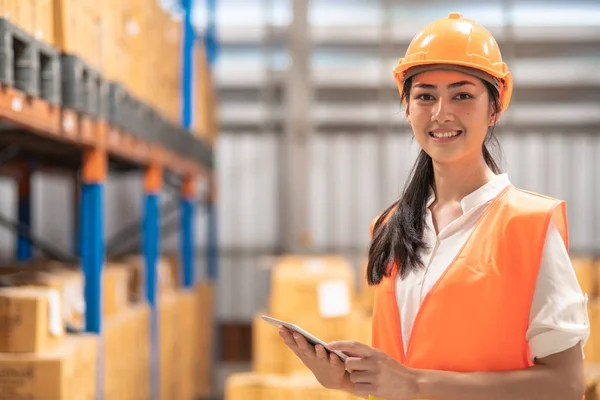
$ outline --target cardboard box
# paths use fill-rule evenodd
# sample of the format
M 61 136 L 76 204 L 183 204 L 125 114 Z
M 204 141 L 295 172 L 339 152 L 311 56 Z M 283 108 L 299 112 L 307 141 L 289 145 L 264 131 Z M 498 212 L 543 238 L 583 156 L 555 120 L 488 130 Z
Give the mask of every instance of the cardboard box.
M 23 352 L 41 352 L 53 349 L 59 346 L 64 336 L 64 329 L 61 311 L 61 300 L 59 292 L 54 289 L 30 287 L 16 287 L 14 288 L 0 288 L 0 352 L 16 353 Z
M 94 68 L 100 70 L 102 65 L 101 60 L 102 48 L 101 50 L 102 34 L 102 1 L 74 0 L 54 0 L 54 43 L 57 48 L 64 52 L 77 55 Z
M 14 8 L 15 14 L 13 22 L 19 27 L 31 35 L 34 35 L 34 16 L 35 0 L 18 0 L 14 1 L 15 5 Z
M 33 33 L 35 38 L 42 41 L 47 44 L 54 45 L 54 0 L 34 0 L 33 19 Z
M 129 286 L 129 296 L 132 301 L 137 301 L 144 300 L 143 295 L 145 292 L 146 283 L 144 279 L 145 273 L 144 274 L 145 266 L 143 256 L 139 255 L 133 255 L 125 258 L 122 262 L 127 264 L 132 268 L 131 273 L 132 274 Z M 171 266 L 164 257 L 159 257 L 157 264 L 157 294 L 160 295 L 174 292 L 176 284 L 172 278 Z
M 332 400 L 347 400 L 357 398 L 341 391 L 335 391 L 326 389 L 321 386 L 312 373 L 302 373 L 285 376 L 270 374 L 246 373 L 236 373 L 229 376 L 225 385 L 225 400 L 251 400 L 274 399 L 309 399 Z
M 286 320 L 297 319 L 298 315 L 317 316 L 322 317 L 324 321 L 328 319 L 346 316 L 353 307 L 355 300 L 355 274 L 353 268 L 345 259 L 335 256 L 304 257 L 300 256 L 285 256 L 278 259 L 272 274 L 272 287 L 269 310 L 275 318 Z
M 98 336 L 91 334 L 68 334 L 65 339 L 66 346 L 71 346 L 75 348 L 74 363 L 75 361 L 75 377 L 71 385 L 70 394 L 75 398 L 85 400 L 92 400 L 96 399 L 97 381 L 98 341 Z
M 0 281 L 3 285 L 14 286 L 36 286 L 56 289 L 61 294 L 62 312 L 63 320 L 72 327 L 79 330 L 83 330 L 85 325 L 84 279 L 80 268 L 72 268 L 59 263 L 42 261 L 37 261 L 29 267 L 2 268 L 4 273 L 0 275 Z
M 235 373 L 228 377 L 225 384 L 225 400 L 259 400 L 263 398 L 262 394 L 264 377 L 260 374 L 252 373 Z
M 127 23 L 126 19 L 129 1 L 117 0 L 103 0 L 103 7 L 102 30 L 102 67 L 104 78 L 125 85 L 130 75 L 131 63 L 131 53 L 127 47 L 126 38 L 126 33 Z
M 587 308 L 590 324 L 590 335 L 586 344 L 584 347 L 585 358 L 584 360 L 585 364 L 595 364 L 600 363 L 600 300 L 596 299 L 590 299 L 587 304 Z
M 44 399 L 63 400 L 72 400 L 73 385 L 77 383 L 77 365 L 76 358 L 78 348 L 66 342 L 57 348 L 48 352 L 36 354 L 31 353 L 21 354 L 0 353 L 0 393 L 10 399 L 25 399 L 40 400 Z
M 204 398 L 209 397 L 212 393 L 212 377 L 213 366 L 212 357 L 214 326 L 213 318 L 214 310 L 214 287 L 210 281 L 200 281 L 196 287 L 196 306 L 195 313 L 197 320 L 197 331 L 195 361 L 195 393 L 196 397 Z
M 173 283 L 174 287 L 177 287 L 179 282 L 182 282 L 182 272 L 180 269 L 180 255 L 176 253 L 175 254 L 171 253 L 165 253 L 161 255 L 161 261 L 165 263 L 168 268 L 168 272 L 170 276 L 168 279 Z
M 129 287 L 132 270 L 130 266 L 126 264 L 112 263 L 106 263 L 103 272 L 103 313 L 105 317 L 108 317 L 116 314 L 128 307 L 129 301 Z
M 160 298 L 158 307 L 159 329 L 160 385 L 160 399 L 166 400 L 178 398 L 177 378 L 179 377 L 179 366 L 180 368 L 178 345 L 179 338 L 178 325 L 178 315 L 177 311 L 178 303 L 178 298 L 176 293 L 169 293 Z
M 346 260 L 337 256 L 285 256 L 278 259 L 272 274 L 269 314 L 276 318 L 293 322 L 314 335 L 327 342 L 341 339 L 346 332 L 351 319 L 351 314 L 356 302 L 354 270 Z M 290 350 L 285 349 L 284 371 L 288 372 L 301 371 L 306 371 L 306 367 Z
M 150 359 L 149 355 L 150 343 L 150 315 L 149 306 L 145 303 L 137 303 L 106 319 L 104 334 L 104 392 L 129 399 L 141 398 L 148 398 L 147 393 L 149 389 L 149 371 Z
M 179 327 L 180 340 L 178 341 L 179 351 L 180 376 L 176 378 L 180 399 L 192 399 L 196 397 L 194 395 L 196 374 L 195 368 L 196 362 L 195 358 L 197 341 L 197 326 L 202 314 L 197 312 L 196 303 L 196 294 L 194 290 L 181 289 L 177 293 L 178 297 Z
M 571 260 L 578 282 L 583 292 L 590 296 L 594 296 L 597 292 L 597 269 L 594 260 L 590 258 L 584 257 L 572 257 Z
M 209 67 L 205 48 L 202 43 L 198 43 L 194 50 L 195 64 L 195 79 L 194 83 L 195 99 L 195 110 L 193 124 L 193 129 L 194 135 L 206 140 L 209 144 L 214 144 L 218 138 L 218 99 L 212 71 Z
M 0 12 L 2 17 L 8 19 L 11 23 L 16 23 L 15 18 L 16 20 L 16 4 L 18 0 L 1 0 L 0 3 Z
M 265 374 L 282 374 L 286 373 L 285 359 L 289 350 L 284 343 L 282 338 L 280 337 L 277 329 L 261 319 L 261 314 L 269 314 L 265 312 L 260 312 L 254 317 L 252 325 L 252 340 L 253 344 L 252 357 L 252 368 L 253 372 Z
M 366 275 L 367 269 L 367 265 L 368 261 L 366 259 L 362 265 L 360 274 L 359 279 L 359 291 L 357 301 L 357 308 L 368 313 L 372 313 L 373 311 L 374 304 L 375 286 L 369 286 L 368 281 Z

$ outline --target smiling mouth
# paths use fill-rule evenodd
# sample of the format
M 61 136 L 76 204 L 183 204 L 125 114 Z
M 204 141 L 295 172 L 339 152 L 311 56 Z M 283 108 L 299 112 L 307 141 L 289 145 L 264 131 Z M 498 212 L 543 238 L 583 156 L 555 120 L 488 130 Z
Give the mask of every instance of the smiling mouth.
M 429 132 L 429 135 L 434 138 L 441 139 L 457 137 L 463 133 L 463 131 L 459 130 L 455 131 L 439 132 Z

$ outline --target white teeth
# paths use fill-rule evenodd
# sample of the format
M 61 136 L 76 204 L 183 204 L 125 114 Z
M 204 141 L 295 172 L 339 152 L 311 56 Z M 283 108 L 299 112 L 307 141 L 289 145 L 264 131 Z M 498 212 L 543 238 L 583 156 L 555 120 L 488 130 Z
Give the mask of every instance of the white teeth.
M 448 138 L 456 136 L 461 132 L 459 131 L 453 131 L 451 132 L 433 132 L 431 133 L 434 137 L 439 138 Z

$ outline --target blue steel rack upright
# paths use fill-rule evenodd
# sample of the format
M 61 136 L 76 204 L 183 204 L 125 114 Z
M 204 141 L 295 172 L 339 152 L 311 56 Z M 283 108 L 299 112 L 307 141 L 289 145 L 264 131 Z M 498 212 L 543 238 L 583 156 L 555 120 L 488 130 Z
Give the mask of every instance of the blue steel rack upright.
M 194 0 L 182 0 L 181 5 L 184 13 L 183 34 L 182 63 L 182 125 L 186 130 L 191 128 L 195 106 L 195 100 L 193 95 L 194 81 L 194 51 L 195 43 L 198 38 L 194 29 L 192 18 L 194 4 Z M 218 277 L 218 244 L 216 194 L 216 181 L 210 179 L 206 204 L 207 220 L 207 275 L 210 282 L 215 282 Z M 182 248 L 183 286 L 189 288 L 196 284 L 196 272 L 194 262 L 194 236 L 191 227 L 186 224 L 186 214 L 194 215 L 194 205 L 186 196 L 182 196 L 181 207 L 182 222 L 181 226 Z M 204 34 L 204 46 L 206 50 L 206 59 L 209 67 L 213 66 L 216 60 L 218 43 L 216 39 L 216 0 L 204 0 L 206 5 L 207 13 L 207 24 Z
M 195 43 L 198 38 L 194 28 L 192 19 L 194 0 L 182 0 L 181 4 L 184 16 L 183 22 L 182 73 L 182 125 L 186 130 L 191 128 L 195 106 L 195 100 L 193 95 L 194 81 L 194 53 Z M 182 220 L 181 226 L 182 248 L 183 286 L 189 288 L 196 284 L 196 273 L 194 263 L 194 237 L 192 229 L 186 222 L 192 219 L 195 211 L 193 203 L 184 195 L 181 202 L 181 210 Z M 207 274 L 210 281 L 214 282 L 218 276 L 218 253 L 217 248 L 218 244 L 216 194 L 216 183 L 212 178 L 209 183 L 209 189 L 206 203 L 207 219 Z M 204 34 L 204 46 L 206 50 L 206 59 L 209 67 L 213 66 L 216 59 L 218 43 L 216 39 L 215 21 L 216 17 L 216 0 L 205 0 L 207 14 L 207 24 Z M 202 0 L 195 0 L 199 3 Z M 190 218 L 186 218 L 189 213 Z
M 184 15 L 183 20 L 182 74 L 181 90 L 182 96 L 182 123 L 183 128 L 188 130 L 191 128 L 193 108 L 192 100 L 193 80 L 193 55 L 195 38 L 195 34 L 192 22 L 192 18 L 193 0 L 182 0 L 182 6 Z M 192 222 L 186 219 L 189 213 L 190 218 L 194 213 L 194 206 L 189 196 L 183 195 L 181 201 L 181 244 L 182 260 L 181 258 L 183 285 L 187 288 L 192 288 L 195 284 L 195 273 L 194 246 L 192 228 Z

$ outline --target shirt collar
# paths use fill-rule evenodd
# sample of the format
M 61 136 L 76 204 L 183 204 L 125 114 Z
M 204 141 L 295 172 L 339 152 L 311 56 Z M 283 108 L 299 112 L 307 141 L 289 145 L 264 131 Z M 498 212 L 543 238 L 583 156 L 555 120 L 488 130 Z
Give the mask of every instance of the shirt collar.
M 495 175 L 491 180 L 473 192 L 464 197 L 461 202 L 462 210 L 464 214 L 472 209 L 484 204 L 495 198 L 497 196 L 511 183 L 506 173 L 503 174 Z M 435 195 L 432 187 L 430 187 L 429 196 L 427 203 L 427 207 L 428 209 L 435 200 Z

